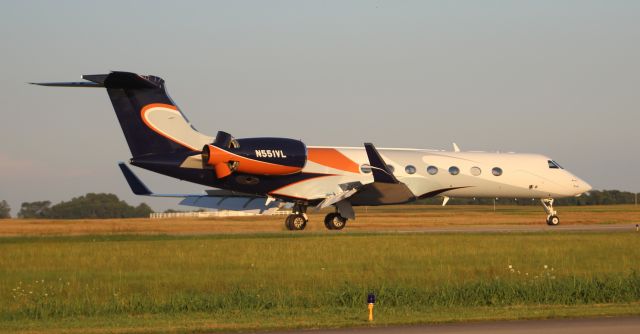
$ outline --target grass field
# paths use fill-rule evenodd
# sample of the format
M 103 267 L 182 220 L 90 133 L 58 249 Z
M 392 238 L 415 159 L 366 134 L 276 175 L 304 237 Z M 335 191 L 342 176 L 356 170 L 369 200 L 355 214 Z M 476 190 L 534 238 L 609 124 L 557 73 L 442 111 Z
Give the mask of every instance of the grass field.
M 155 220 L 143 219 L 69 220 L 29 220 L 15 219 L 0 221 L 0 236 L 71 235 L 124 234 L 197 234 L 279 232 L 284 231 L 284 216 L 265 216 L 259 217 L 217 218 L 203 219 L 161 219 Z M 348 222 L 347 228 L 339 233 L 355 231 L 408 231 L 442 227 L 469 227 L 479 225 L 526 225 L 545 226 L 544 220 L 546 216 L 541 206 L 498 206 L 495 213 L 492 206 L 446 206 L 405 205 L 377 207 L 357 208 L 357 220 Z M 562 225 L 603 224 L 623 223 L 634 224 L 640 223 L 640 206 L 626 205 L 608 206 L 558 207 Z M 324 212 L 318 213 L 310 212 L 310 221 L 304 233 L 311 231 L 327 231 L 323 224 Z
M 305 233 L 162 235 L 132 235 L 24 236 L 0 238 L 0 332 L 68 332 L 72 333 L 133 332 L 142 333 L 291 328 L 366 326 L 366 296 L 371 290 L 378 295 L 375 325 L 429 322 L 634 314 L 640 314 L 640 235 L 636 233 L 594 233 L 406 234 L 359 232 L 348 233 Z M 491 209 L 460 210 L 454 218 L 472 221 L 483 215 L 495 215 L 490 224 L 509 216 L 516 221 L 531 216 L 537 219 L 540 213 L 532 208 L 515 208 L 494 214 Z M 601 207 L 590 215 L 627 223 L 637 220 L 638 211 Z M 404 214 L 394 209 L 376 212 L 409 226 L 403 219 L 426 219 L 436 211 L 409 208 Z M 74 222 L 90 232 L 93 222 Z M 260 223 L 281 225 L 279 221 L 263 219 Z M 214 220 L 207 223 L 224 225 L 235 222 Z M 564 214 L 569 217 L 575 208 L 562 208 Z M 577 207 L 575 216 L 579 217 L 585 210 Z M 381 225 L 390 224 L 388 218 Z

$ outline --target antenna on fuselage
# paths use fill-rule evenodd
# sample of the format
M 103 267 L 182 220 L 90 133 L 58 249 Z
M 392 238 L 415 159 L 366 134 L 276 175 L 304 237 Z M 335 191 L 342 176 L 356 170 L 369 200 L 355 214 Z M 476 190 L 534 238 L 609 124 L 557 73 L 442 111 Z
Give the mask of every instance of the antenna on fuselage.
M 453 142 L 453 146 L 454 152 L 461 152 L 460 148 L 458 146 L 455 142 Z

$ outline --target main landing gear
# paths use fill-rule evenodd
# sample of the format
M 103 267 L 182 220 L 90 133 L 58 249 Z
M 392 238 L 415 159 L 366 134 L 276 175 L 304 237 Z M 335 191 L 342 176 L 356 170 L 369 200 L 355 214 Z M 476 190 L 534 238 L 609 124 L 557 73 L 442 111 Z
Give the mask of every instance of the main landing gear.
M 547 221 L 546 219 L 547 224 L 551 226 L 555 226 L 559 224 L 560 222 L 558 215 L 557 217 L 557 213 L 558 212 L 553 209 L 553 205 L 554 199 L 550 198 L 551 199 L 541 199 L 542 204 L 547 214 Z
M 346 226 L 347 218 L 342 217 L 338 212 L 333 212 L 335 213 L 331 213 L 327 214 L 324 220 L 325 227 L 330 230 L 340 230 L 344 228 Z
M 308 217 L 306 214 L 306 206 L 302 204 L 295 204 L 292 211 L 292 214 L 288 215 L 285 220 L 285 226 L 287 230 L 296 231 L 304 230 L 307 225 L 308 221 Z M 339 212 L 334 212 L 326 215 L 324 221 L 325 227 L 329 230 L 342 230 L 346 225 L 348 219 L 341 216 Z
M 299 214 L 292 214 L 288 215 L 285 221 L 285 225 L 288 230 L 304 230 L 307 224 L 308 220 L 306 214 L 302 214 L 298 213 Z
M 304 230 L 306 226 L 308 221 L 308 217 L 306 214 L 306 206 L 301 204 L 296 203 L 293 208 L 292 214 L 288 215 L 285 221 L 285 227 L 289 230 L 295 231 L 300 230 Z

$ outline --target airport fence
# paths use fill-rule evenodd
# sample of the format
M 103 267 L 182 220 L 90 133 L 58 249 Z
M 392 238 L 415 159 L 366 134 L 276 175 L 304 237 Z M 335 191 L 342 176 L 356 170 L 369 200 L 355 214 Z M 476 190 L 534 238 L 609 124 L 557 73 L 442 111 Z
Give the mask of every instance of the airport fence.
M 187 212 L 157 212 L 151 213 L 149 217 L 152 219 L 159 219 L 182 218 L 201 218 L 224 217 L 232 217 L 253 216 L 262 215 L 259 213 L 247 211 L 219 210 L 217 211 Z M 279 210 L 270 214 L 274 215 L 287 215 L 291 213 L 290 211 L 283 211 Z

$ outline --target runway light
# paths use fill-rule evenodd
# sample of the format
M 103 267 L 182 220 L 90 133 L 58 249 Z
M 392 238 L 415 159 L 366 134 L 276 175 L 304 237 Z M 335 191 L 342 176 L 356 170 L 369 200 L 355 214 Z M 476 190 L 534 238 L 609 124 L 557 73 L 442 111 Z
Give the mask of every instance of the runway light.
M 368 320 L 371 321 L 373 321 L 373 311 L 374 305 L 376 301 L 376 298 L 374 293 L 369 293 L 368 296 L 367 300 L 368 304 L 369 316 Z

